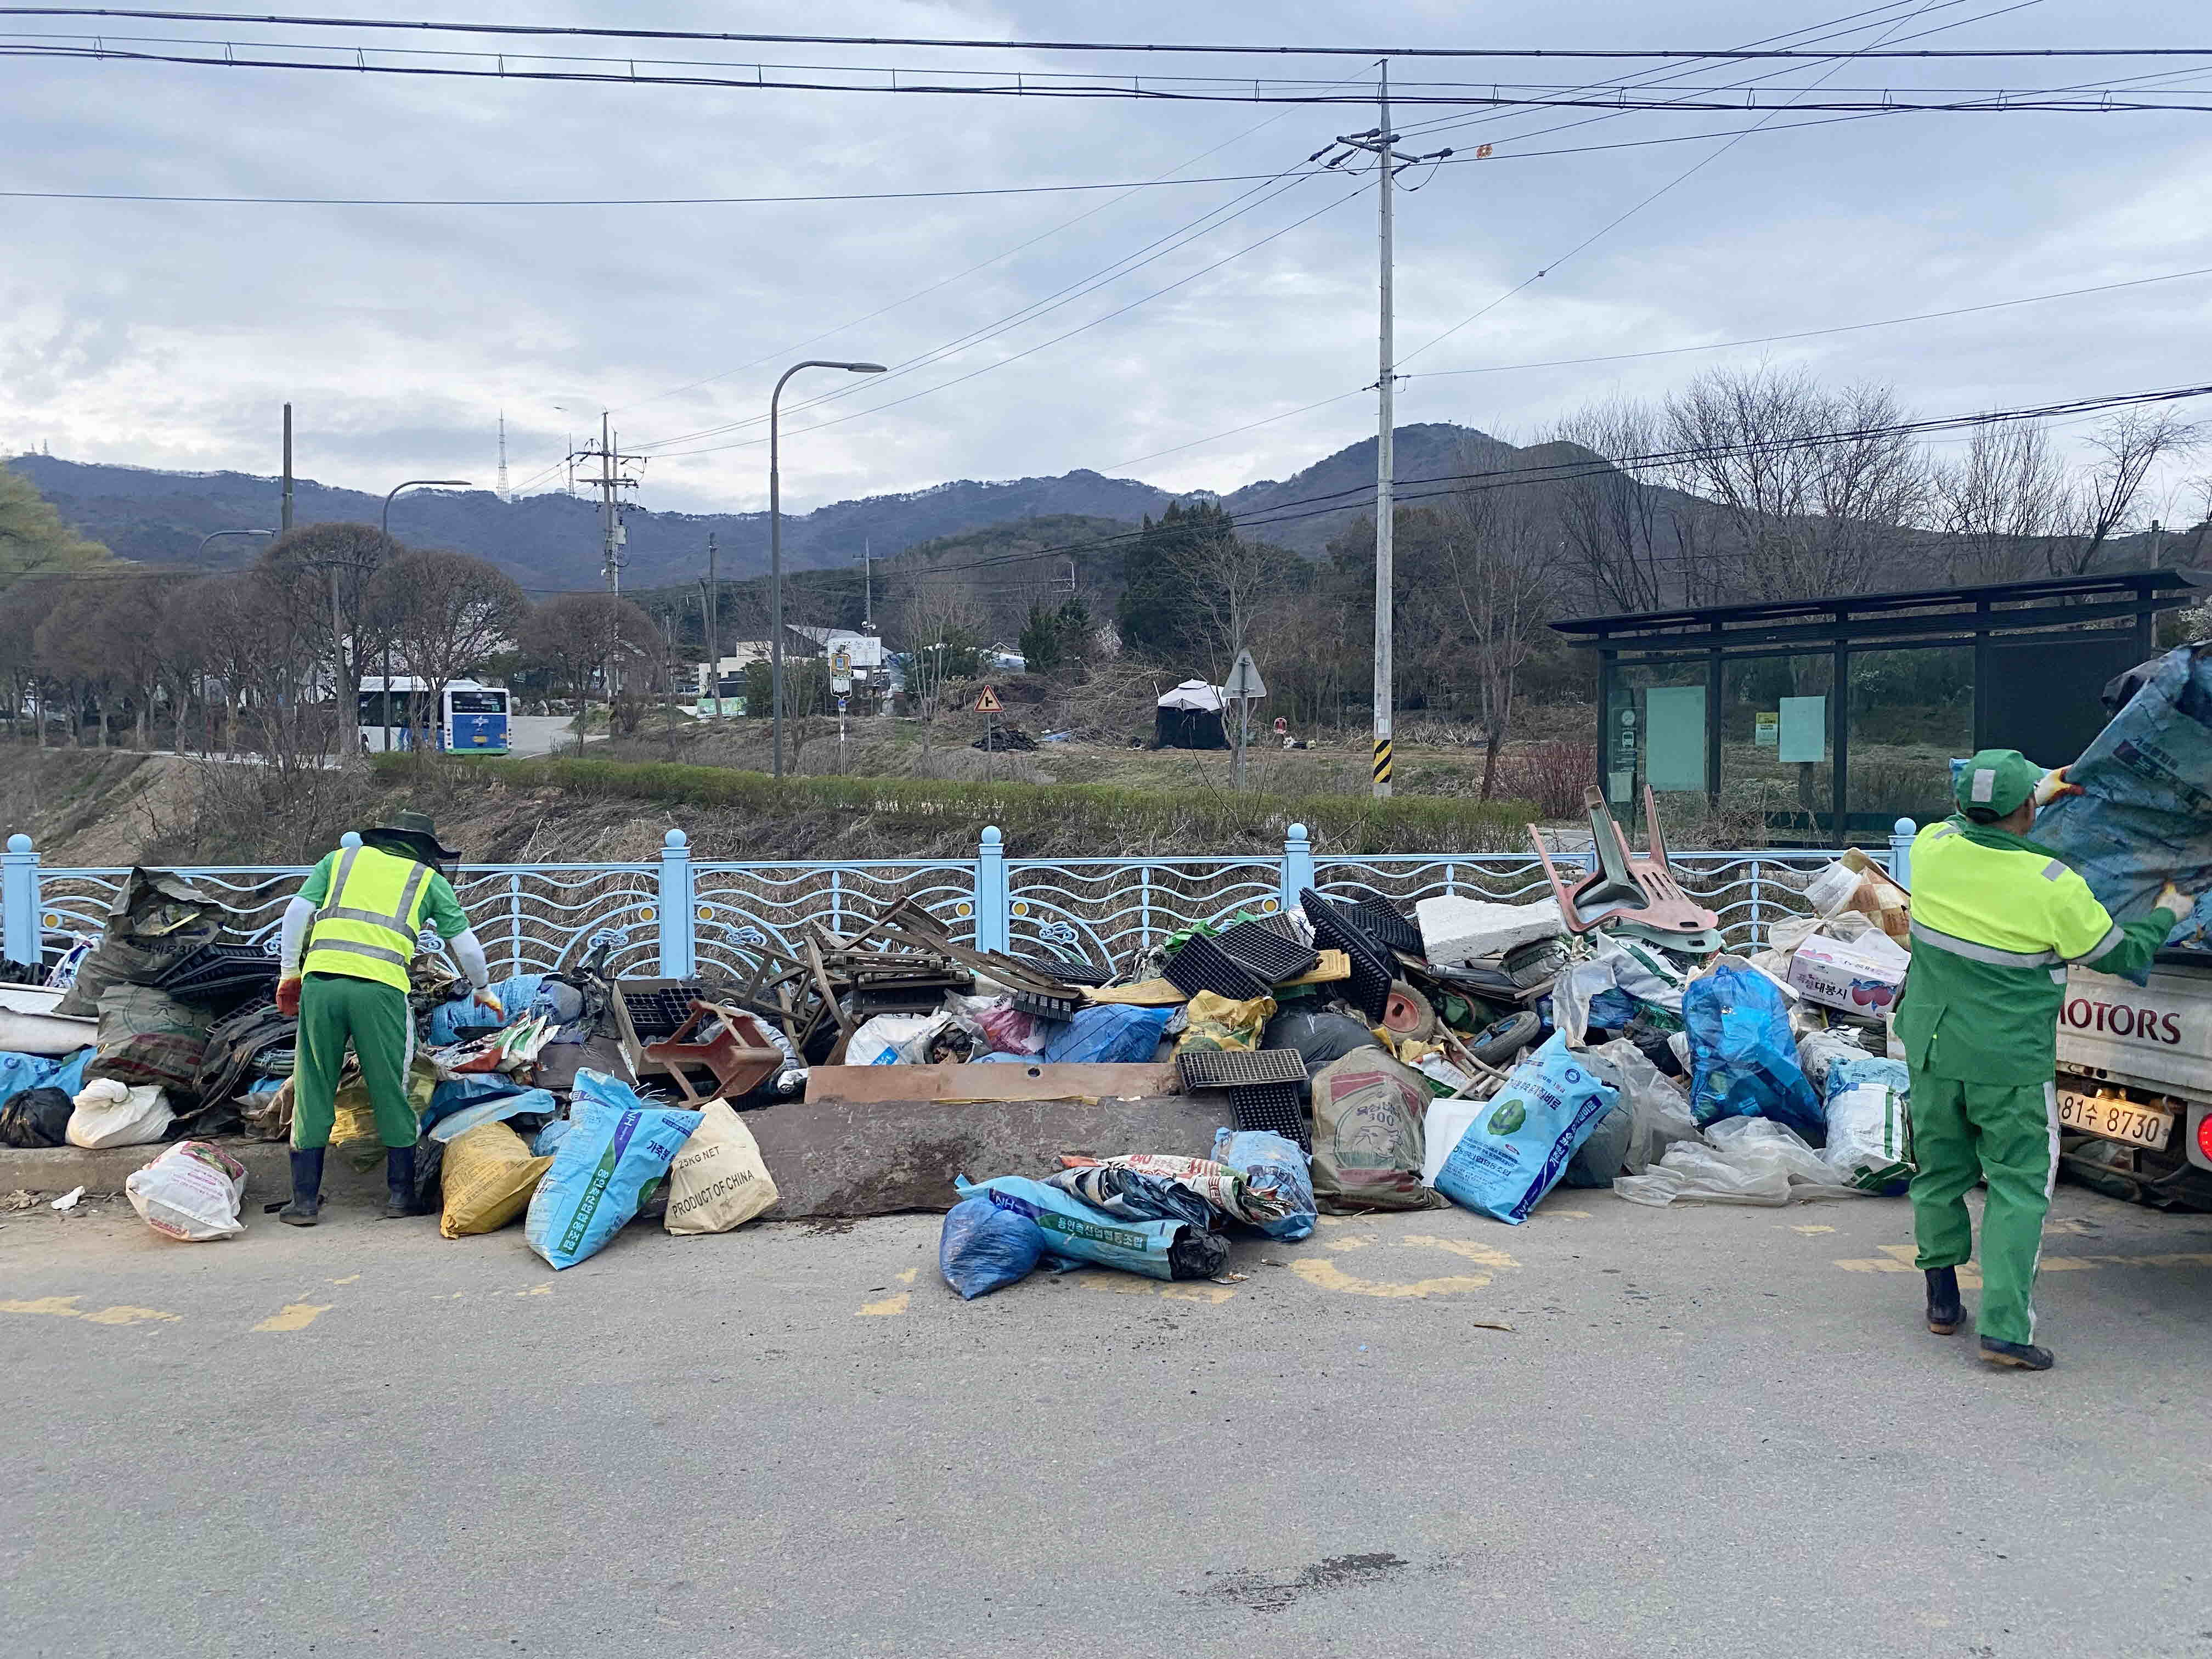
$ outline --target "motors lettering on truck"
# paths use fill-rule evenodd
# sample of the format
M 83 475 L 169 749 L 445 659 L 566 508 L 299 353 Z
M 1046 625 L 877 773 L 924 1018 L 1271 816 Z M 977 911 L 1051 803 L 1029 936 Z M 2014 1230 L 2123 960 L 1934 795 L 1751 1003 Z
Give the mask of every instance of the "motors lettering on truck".
M 2068 999 L 2062 1007 L 2062 1018 L 2067 1026 L 2083 1032 L 2096 1032 L 2172 1046 L 2180 1046 L 2184 1038 L 2177 1014 L 2150 1006 L 2108 1002 L 2098 997 L 2076 996 Z

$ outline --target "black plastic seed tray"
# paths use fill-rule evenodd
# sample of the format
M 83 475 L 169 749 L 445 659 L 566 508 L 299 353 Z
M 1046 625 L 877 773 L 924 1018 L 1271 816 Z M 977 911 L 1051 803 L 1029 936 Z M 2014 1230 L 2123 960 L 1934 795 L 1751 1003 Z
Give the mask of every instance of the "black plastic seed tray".
M 166 970 L 154 981 L 155 988 L 169 989 L 181 986 L 196 987 L 204 984 L 250 984 L 263 979 L 274 980 L 279 975 L 278 961 L 258 946 L 212 943 L 201 946 Z
M 1163 975 L 1178 988 L 1192 995 L 1208 991 L 1234 1001 L 1244 1001 L 1267 996 L 1273 982 L 1226 951 L 1218 940 L 1199 935 L 1187 941 L 1163 966 Z
M 1255 1085 L 1297 1085 L 1307 1079 L 1304 1057 L 1294 1048 L 1252 1051 L 1193 1049 L 1178 1053 L 1176 1060 L 1180 1077 L 1186 1091 L 1215 1088 L 1245 1089 Z
M 1317 966 L 1319 954 L 1303 942 L 1293 940 L 1255 921 L 1244 921 L 1228 927 L 1214 941 L 1220 950 L 1247 968 L 1271 986 L 1300 976 Z
M 1082 1005 L 1078 1000 L 1012 988 L 1007 994 L 1012 1006 L 1036 1018 L 1062 1022 L 1072 1020 Z
M 624 991 L 621 994 L 631 1028 L 641 1042 L 659 1042 L 672 1037 L 690 1017 L 691 1002 L 708 994 L 704 985 L 688 984 L 649 991 Z
M 1364 927 L 1346 918 L 1335 905 L 1310 888 L 1301 892 L 1301 906 L 1314 928 L 1317 945 L 1346 952 L 1352 972 L 1340 994 L 1371 1021 L 1379 1022 L 1383 1016 L 1395 975 L 1392 963 Z
M 1376 940 L 1389 949 L 1418 957 L 1425 955 L 1418 922 L 1406 916 L 1387 901 L 1377 899 L 1356 903 L 1349 908 L 1352 916 Z
M 1111 967 L 1101 967 L 1085 960 L 1062 957 L 1045 952 L 1020 953 L 1018 960 L 1049 975 L 1061 983 L 1074 986 L 1102 987 L 1110 983 L 1116 975 Z
M 1310 1131 L 1296 1084 L 1280 1084 L 1242 1087 L 1231 1091 L 1229 1101 L 1237 1128 L 1242 1131 L 1264 1131 L 1280 1135 L 1310 1153 L 1311 1150 Z

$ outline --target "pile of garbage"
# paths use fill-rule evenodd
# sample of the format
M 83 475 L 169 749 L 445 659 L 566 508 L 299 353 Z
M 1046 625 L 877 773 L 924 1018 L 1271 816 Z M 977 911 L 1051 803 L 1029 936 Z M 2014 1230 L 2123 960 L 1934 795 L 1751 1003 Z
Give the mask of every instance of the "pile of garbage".
M 599 953 L 561 972 L 510 976 L 489 1010 L 438 951 L 411 966 L 416 1042 L 409 1085 L 420 1126 L 414 1207 L 456 1239 L 522 1224 L 525 1243 L 557 1269 L 587 1257 L 639 1217 L 680 1234 L 730 1231 L 775 1205 L 777 1188 L 743 1115 L 781 1102 L 1062 1100 L 1183 1094 L 1219 1110 L 1212 1145 L 1153 1148 L 957 1185 L 945 1246 L 948 1279 L 994 1289 L 1044 1259 L 1100 1262 L 1164 1277 L 1215 1277 L 1237 1230 L 1286 1240 L 1310 1233 L 1314 1215 L 1459 1206 L 1517 1224 L 1556 1186 L 1610 1188 L 1632 1202 L 1778 1203 L 1898 1192 L 1911 1170 L 1906 1076 L 1887 1026 L 1909 961 L 1906 896 L 1857 854 L 1822 872 L 1806 893 L 1816 914 L 1779 923 L 1755 957 L 1727 951 L 1716 917 L 1682 893 L 1656 826 L 1649 856 L 1637 857 L 1593 790 L 1594 873 L 1550 874 L 1553 896 L 1529 904 L 1446 893 L 1402 908 L 1376 894 L 1303 892 L 1294 911 L 1271 903 L 1182 930 L 1122 963 L 978 950 L 910 900 L 848 933 L 813 924 L 785 945 L 754 945 L 744 978 L 623 978 Z M 273 957 L 220 939 L 221 906 L 177 877 L 133 871 L 101 936 L 57 969 L 50 1054 L 0 1052 L 0 1139 L 17 1146 L 162 1146 L 128 1187 L 138 1212 L 165 1237 L 205 1241 L 240 1232 L 245 1170 L 217 1138 L 289 1139 L 295 1025 L 275 1010 Z M 364 1171 L 383 1158 L 365 1086 L 350 1066 L 340 1082 L 333 1149 Z

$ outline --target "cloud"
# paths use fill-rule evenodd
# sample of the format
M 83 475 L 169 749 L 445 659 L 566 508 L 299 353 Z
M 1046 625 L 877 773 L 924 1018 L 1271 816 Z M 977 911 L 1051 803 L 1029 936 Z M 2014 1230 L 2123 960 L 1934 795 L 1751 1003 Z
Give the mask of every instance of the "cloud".
M 779 367 L 801 356 L 867 356 L 897 366 L 972 332 L 988 332 L 933 366 L 862 384 L 813 373 L 787 393 L 784 488 L 793 507 L 967 478 L 1048 474 L 1174 450 L 1127 470 L 1174 489 L 1282 477 L 1373 429 L 1375 198 L 1329 179 L 1231 208 L 1243 184 L 1066 195 L 763 206 L 361 209 L 14 201 L 0 289 L 0 448 L 42 440 L 74 458 L 272 472 L 281 403 L 297 406 L 302 471 L 364 489 L 406 475 L 492 477 L 495 419 L 505 410 L 514 477 L 557 485 L 559 452 L 612 406 L 624 443 L 653 448 L 640 500 L 654 507 L 752 509 L 766 498 L 760 420 Z M 2189 116 L 1899 116 L 1747 137 L 1578 254 L 1568 250 L 1719 149 L 1723 140 L 1513 161 L 1514 152 L 1747 125 L 1728 116 L 1401 109 L 1420 146 L 1496 142 L 1499 160 L 1447 167 L 1400 199 L 1400 345 L 1410 353 L 1541 270 L 1548 273 L 1412 362 L 1421 372 L 1730 340 L 2212 264 L 2211 152 Z M 1279 170 L 1374 118 L 1358 105 L 1294 108 L 522 83 L 17 60 L 5 66 L 0 131 L 14 188 L 301 195 L 655 197 L 927 190 Z M 2211 280 L 1764 349 L 1829 376 L 1892 380 L 1908 404 L 1929 413 L 2161 384 L 2175 375 L 2172 341 L 2204 327 Z M 1229 3 L 1210 7 L 846 3 L 743 15 L 772 28 L 799 15 L 823 33 L 972 34 L 1451 44 L 1467 38 L 1464 8 Z M 1744 349 L 1640 362 L 1409 380 L 1401 415 L 1528 436 L 1591 396 L 1660 392 Z M 1119 61 L 670 42 L 653 56 L 1018 70 L 1124 68 L 1146 75 L 1229 73 L 1214 60 Z M 2077 18 L 2021 12 L 1923 42 L 2085 44 L 2173 39 L 2191 12 L 2143 0 Z M 1996 62 L 1846 64 L 1831 85 L 2063 84 L 2106 67 Z M 1764 68 L 1431 61 L 1401 67 L 1402 81 L 1674 75 L 1676 85 L 1720 84 Z M 1602 46 L 1657 39 L 1643 9 L 1607 3 L 1548 13 L 1522 31 L 1532 44 Z M 1776 33 L 1769 8 L 1707 1 L 1669 11 L 1666 42 L 1723 45 Z M 1091 294 L 994 334 L 991 326 L 1218 208 L 1232 216 Z M 729 7 L 623 3 L 507 11 L 507 15 L 729 29 Z M 1254 73 L 1360 77 L 1357 60 L 1268 60 Z M 361 40 L 427 52 L 484 44 L 356 31 Z M 619 54 L 609 42 L 563 41 L 544 51 Z

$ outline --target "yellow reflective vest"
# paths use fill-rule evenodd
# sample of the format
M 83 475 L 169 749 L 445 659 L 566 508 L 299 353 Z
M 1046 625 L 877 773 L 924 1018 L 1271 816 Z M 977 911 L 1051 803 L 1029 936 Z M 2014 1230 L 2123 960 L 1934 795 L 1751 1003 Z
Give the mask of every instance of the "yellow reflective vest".
M 408 966 L 415 952 L 433 872 L 428 866 L 364 845 L 343 850 L 332 873 L 326 900 L 313 915 L 301 970 L 367 979 L 408 990 Z
M 1911 849 L 1911 963 L 1893 1024 L 1911 1066 L 1929 1075 L 2013 1087 L 2050 1081 L 2056 1066 L 2056 1027 L 2071 962 L 2110 974 L 2133 974 L 2148 963 L 2179 919 L 2160 908 L 2127 926 L 2116 924 L 2079 873 L 2033 841 L 1956 816 L 1921 831 Z

